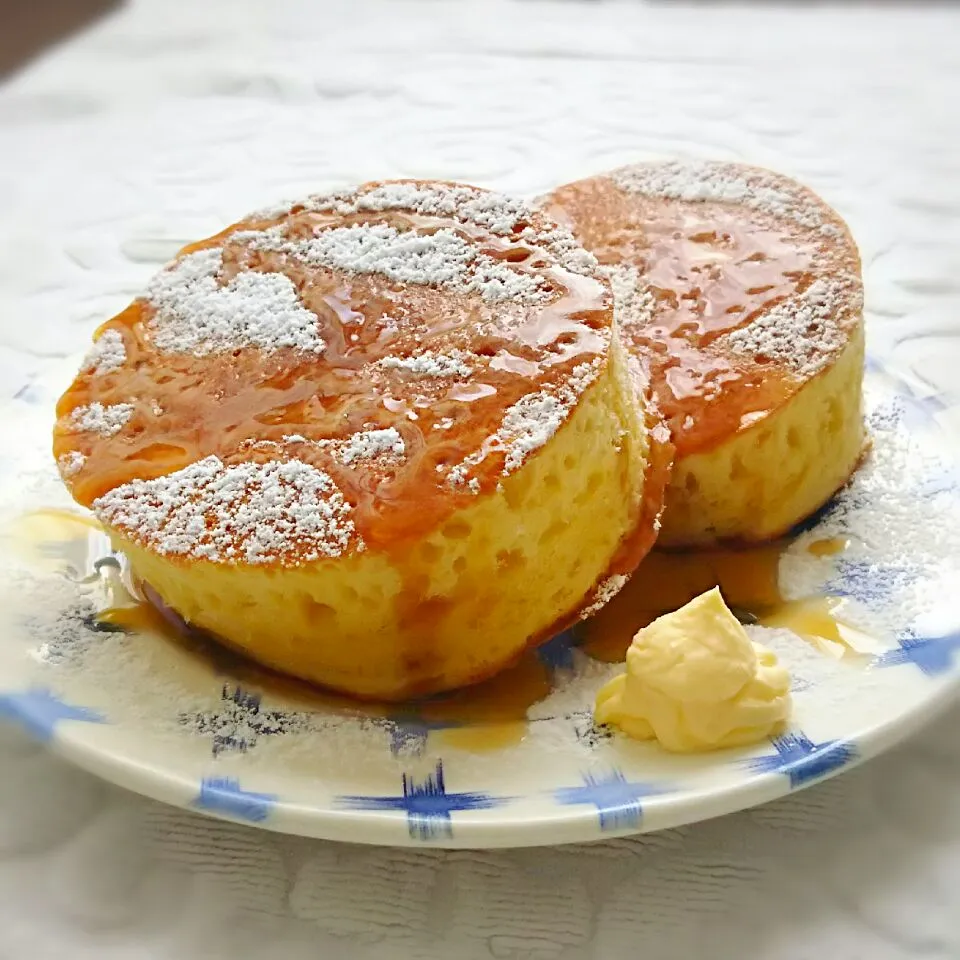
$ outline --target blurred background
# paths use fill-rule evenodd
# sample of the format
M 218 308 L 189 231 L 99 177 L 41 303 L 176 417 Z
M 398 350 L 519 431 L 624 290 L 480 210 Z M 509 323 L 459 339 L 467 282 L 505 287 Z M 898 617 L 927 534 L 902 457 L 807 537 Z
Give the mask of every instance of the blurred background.
M 2 26 L 0 30 L 0 80 L 15 71 L 40 52 L 93 23 L 107 12 L 120 6 L 122 0 L 38 0 L 31 2 L 24 0 L 1 0 L 0 7 Z
M 0 80 L 25 64 L 36 55 L 97 21 L 106 14 L 126 4 L 124 0 L 0 0 L 2 27 L 0 31 Z M 914 7 L 936 5 L 938 0 L 853 0 L 828 3 L 818 0 L 769 0 L 765 3 L 742 0 L 729 6 L 805 6 L 813 8 L 828 6 L 860 7 L 868 9 L 883 6 Z M 716 7 L 722 5 L 715 0 L 646 0 L 650 4 L 656 6 Z M 492 13 L 501 4 L 484 0 L 431 0 L 436 4 L 469 3 L 476 8 L 490 7 Z M 564 0 L 568 4 L 599 5 L 618 2 L 617 0 Z M 327 0 L 317 0 L 313 12 L 319 16 L 328 5 Z M 236 6 L 257 6 L 256 0 L 237 0 Z M 626 0 L 627 4 L 642 5 L 644 0 Z M 955 5 L 949 0 L 942 0 L 942 6 Z M 540 0 L 518 0 L 536 5 Z M 164 0 L 144 0 L 162 5 Z

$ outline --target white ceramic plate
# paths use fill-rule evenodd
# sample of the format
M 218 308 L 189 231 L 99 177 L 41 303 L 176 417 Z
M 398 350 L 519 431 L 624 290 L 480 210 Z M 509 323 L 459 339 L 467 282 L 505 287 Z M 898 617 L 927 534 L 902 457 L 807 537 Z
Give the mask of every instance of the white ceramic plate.
M 60 753 L 98 775 L 161 801 L 280 831 L 357 842 L 475 847 L 553 844 L 666 828 L 765 802 L 844 770 L 892 745 L 934 714 L 960 683 L 960 498 L 953 463 L 943 459 L 942 404 L 870 365 L 868 414 L 875 439 L 873 455 L 854 481 L 785 552 L 780 561 L 781 591 L 790 598 L 832 596 L 862 655 L 837 659 L 791 633 L 764 633 L 794 674 L 795 720 L 789 733 L 757 747 L 680 757 L 592 728 L 592 695 L 617 667 L 590 659 L 566 636 L 548 644 L 518 683 L 543 695 L 521 724 L 475 711 L 450 719 L 416 707 L 377 714 L 324 698 L 196 643 L 174 641 L 148 629 L 107 629 L 93 616 L 122 592 L 122 567 L 101 535 L 75 522 L 21 517 L 38 508 L 72 508 L 49 461 L 50 410 L 73 365 L 22 390 L 0 425 L 1 448 L 21 454 L 0 467 L 0 505 L 9 523 L 1 546 L 5 628 L 0 639 L 0 715 L 17 721 Z M 837 555 L 814 556 L 810 543 L 836 539 L 849 545 Z

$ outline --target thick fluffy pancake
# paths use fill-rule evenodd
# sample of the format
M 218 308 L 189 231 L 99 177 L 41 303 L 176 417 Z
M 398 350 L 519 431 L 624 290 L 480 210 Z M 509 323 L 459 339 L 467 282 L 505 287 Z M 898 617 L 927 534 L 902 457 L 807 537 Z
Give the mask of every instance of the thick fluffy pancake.
M 858 253 L 844 221 L 812 192 L 784 176 L 737 164 L 672 162 L 635 165 L 561 187 L 542 202 L 547 213 L 567 225 L 608 270 L 614 287 L 619 324 L 629 348 L 649 368 L 654 394 L 676 446 L 676 462 L 668 490 L 660 543 L 669 546 L 703 545 L 719 540 L 760 541 L 780 535 L 822 505 L 849 478 L 861 455 L 864 442 L 861 396 L 863 361 L 862 286 Z
M 93 350 L 59 406 L 53 451 L 76 500 L 93 508 L 141 577 L 180 615 L 275 668 L 362 696 L 394 698 L 443 690 L 484 678 L 612 592 L 649 548 L 662 501 L 664 470 L 647 482 L 652 442 L 625 354 L 612 333 L 613 303 L 608 280 L 569 233 L 521 203 L 475 188 L 441 183 L 375 183 L 253 215 L 211 239 L 187 248 L 151 282 L 144 297 L 99 329 Z

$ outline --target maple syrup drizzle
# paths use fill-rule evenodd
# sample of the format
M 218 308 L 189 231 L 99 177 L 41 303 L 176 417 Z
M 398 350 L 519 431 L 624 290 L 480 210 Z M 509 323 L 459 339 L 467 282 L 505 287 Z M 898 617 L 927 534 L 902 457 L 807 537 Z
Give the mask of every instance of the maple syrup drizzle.
M 582 650 L 597 660 L 621 663 L 637 629 L 718 584 L 728 603 L 742 618 L 766 626 L 790 629 L 833 657 L 848 657 L 881 650 L 876 641 L 837 618 L 838 598 L 824 596 L 786 602 L 778 587 L 779 560 L 790 541 L 784 540 L 748 549 L 678 553 L 655 551 L 645 559 L 631 581 L 605 608 L 581 626 Z M 529 732 L 528 709 L 551 693 L 552 675 L 534 650 L 529 650 L 511 667 L 486 682 L 445 695 L 408 703 L 402 711 L 432 727 L 433 742 L 451 748 L 477 752 L 503 749 L 520 743 Z M 269 695 L 286 698 L 297 708 L 378 719 L 398 716 L 398 705 L 356 701 L 266 669 L 213 640 L 175 626 L 175 620 L 119 575 L 120 563 L 115 561 L 117 573 L 109 578 L 107 593 L 111 604 L 97 613 L 98 622 L 128 631 L 149 633 L 210 664 L 212 668 Z M 77 569 L 79 544 L 86 556 L 80 566 L 93 569 L 94 560 L 103 556 L 106 539 L 99 524 L 87 515 L 59 509 L 38 510 L 19 519 L 7 533 L 29 560 L 57 561 Z M 815 556 L 831 556 L 845 550 L 848 540 L 837 538 L 812 542 L 806 549 Z
M 745 326 L 776 305 L 804 292 L 824 270 L 824 262 L 854 270 L 857 258 L 839 241 L 834 248 L 825 244 L 823 235 L 788 221 L 781 221 L 739 205 L 655 199 L 626 191 L 608 176 L 598 176 L 564 186 L 552 193 L 544 209 L 573 232 L 603 265 L 636 267 L 653 299 L 650 310 L 625 308 L 621 323 L 625 338 L 649 369 L 656 398 L 680 457 L 712 447 L 787 399 L 801 384 L 796 375 L 773 362 L 761 362 L 725 349 L 719 337 Z
M 220 282 L 227 285 L 242 269 L 286 275 L 292 282 L 304 307 L 316 314 L 317 332 L 327 346 L 321 355 L 281 347 L 271 353 L 248 345 L 226 353 L 165 353 L 156 348 L 150 326 L 156 308 L 140 298 L 100 328 L 118 331 L 127 357 L 121 368 L 104 374 L 80 373 L 57 405 L 58 418 L 84 405 L 131 403 L 135 409 L 124 429 L 111 436 L 74 432 L 62 418 L 54 434 L 54 456 L 80 452 L 85 459 L 69 480 L 72 496 L 84 506 L 124 482 L 165 476 L 213 454 L 228 465 L 296 457 L 329 474 L 353 509 L 351 518 L 368 548 L 389 550 L 421 537 L 460 507 L 467 493 L 446 482 L 442 467 L 457 463 L 481 449 L 502 423 L 505 411 L 526 395 L 566 381 L 578 365 L 606 357 L 613 309 L 608 287 L 600 279 L 564 269 L 544 245 L 531 253 L 514 235 L 504 236 L 463 221 L 396 210 L 343 215 L 298 209 L 277 221 L 246 220 L 182 251 L 180 256 L 218 245 L 223 249 Z M 508 260 L 518 275 L 533 274 L 552 291 L 545 303 L 486 303 L 481 297 L 423 284 L 398 285 L 377 274 L 353 274 L 306 264 L 282 253 L 254 249 L 247 233 L 281 222 L 290 237 L 309 237 L 319 228 L 357 223 L 394 223 L 424 234 L 452 228 L 484 254 Z M 367 462 L 339 463 L 328 448 L 312 443 L 286 444 L 284 436 L 298 435 L 309 440 L 343 439 L 370 428 L 398 430 L 406 448 L 402 461 L 387 467 Z M 460 382 L 378 367 L 381 360 L 418 354 L 426 350 L 472 352 L 472 373 Z M 505 454 L 494 450 L 471 470 L 482 491 L 493 490 L 501 475 Z M 530 212 L 535 230 L 553 229 L 541 215 Z M 475 334 L 478 323 L 492 332 Z

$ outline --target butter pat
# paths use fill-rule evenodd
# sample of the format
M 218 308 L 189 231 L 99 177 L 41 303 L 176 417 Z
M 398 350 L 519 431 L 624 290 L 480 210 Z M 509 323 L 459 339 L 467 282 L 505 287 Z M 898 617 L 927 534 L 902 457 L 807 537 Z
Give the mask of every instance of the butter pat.
M 757 742 L 783 729 L 791 711 L 790 677 L 773 652 L 752 641 L 725 604 L 717 587 L 672 613 L 662 616 L 637 633 L 626 656 L 626 672 L 607 683 L 596 696 L 595 721 L 617 726 L 630 736 L 642 740 L 657 739 L 666 750 L 690 753 Z

